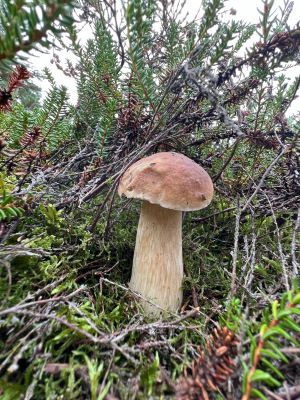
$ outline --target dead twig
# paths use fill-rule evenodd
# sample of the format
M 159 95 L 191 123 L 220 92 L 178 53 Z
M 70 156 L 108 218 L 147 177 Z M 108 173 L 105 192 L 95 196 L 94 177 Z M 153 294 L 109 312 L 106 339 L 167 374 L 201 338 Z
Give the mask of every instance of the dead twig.
M 241 212 L 244 212 L 252 201 L 261 188 L 266 178 L 274 166 L 285 153 L 287 152 L 288 148 L 286 147 L 284 147 L 274 160 L 273 160 L 265 171 L 260 180 L 256 188 L 252 194 L 248 199 L 242 209 Z
M 296 277 L 298 276 L 299 266 L 296 255 L 297 242 L 297 238 L 299 230 L 300 224 L 300 208 L 298 209 L 297 218 L 295 224 L 294 230 L 293 231 L 291 247 L 291 252 L 293 271 L 293 276 Z
M 231 297 L 235 296 L 236 290 L 236 268 L 237 266 L 238 248 L 239 233 L 240 221 L 241 212 L 240 205 L 240 201 L 238 196 L 237 201 L 237 205 L 235 229 L 234 240 L 234 247 L 232 253 L 232 266 L 231 287 Z

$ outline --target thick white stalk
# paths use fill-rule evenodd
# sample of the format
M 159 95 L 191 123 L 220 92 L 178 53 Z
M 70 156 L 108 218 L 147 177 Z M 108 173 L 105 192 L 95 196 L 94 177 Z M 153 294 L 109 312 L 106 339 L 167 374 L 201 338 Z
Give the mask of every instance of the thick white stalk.
M 142 205 L 137 234 L 130 287 L 135 291 L 139 292 L 143 297 L 158 305 L 164 309 L 173 312 L 177 311 L 181 303 L 182 299 L 183 262 L 182 259 L 182 212 L 169 209 L 144 201 Z M 157 315 L 162 311 L 146 302 L 142 302 L 146 313 L 153 315 Z

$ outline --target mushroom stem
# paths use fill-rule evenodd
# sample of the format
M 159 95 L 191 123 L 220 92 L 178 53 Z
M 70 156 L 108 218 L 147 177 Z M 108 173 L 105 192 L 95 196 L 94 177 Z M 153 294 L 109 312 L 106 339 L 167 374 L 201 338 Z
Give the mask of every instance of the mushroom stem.
M 137 233 L 130 287 L 135 291 L 139 292 L 142 296 L 166 310 L 176 312 L 182 301 L 182 287 L 183 272 L 182 249 L 182 212 L 165 208 L 158 205 L 143 201 Z M 144 301 L 143 305 L 145 312 L 151 315 L 158 315 L 161 310 Z

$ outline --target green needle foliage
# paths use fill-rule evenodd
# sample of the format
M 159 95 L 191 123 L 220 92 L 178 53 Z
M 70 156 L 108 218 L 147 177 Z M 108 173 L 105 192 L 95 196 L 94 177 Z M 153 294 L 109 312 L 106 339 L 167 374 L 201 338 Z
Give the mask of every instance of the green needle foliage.
M 58 147 L 61 143 L 69 138 L 71 134 L 71 126 L 70 122 L 71 116 L 67 101 L 68 98 L 65 87 L 60 87 L 54 86 L 49 91 L 43 103 L 42 107 L 38 107 L 31 110 L 27 110 L 20 104 L 13 105 L 12 112 L 2 117 L 2 124 L 3 134 L 9 137 L 9 144 L 13 148 L 17 149 L 27 132 L 31 132 L 34 127 L 38 126 L 41 130 L 41 134 L 45 140 L 46 147 L 51 150 Z
M 83 131 L 84 136 L 86 129 L 97 129 L 97 137 L 99 145 L 103 148 L 106 140 L 111 136 L 116 126 L 115 115 L 121 102 L 121 95 L 118 89 L 118 79 L 119 73 L 118 68 L 117 51 L 110 32 L 104 24 L 100 21 L 95 21 L 94 28 L 95 39 L 89 39 L 83 49 L 77 43 L 77 39 L 75 33 L 72 39 L 75 48 L 75 52 L 79 59 L 81 67 L 77 82 L 80 99 L 77 110 L 78 118 L 84 122 Z
M 299 335 L 300 331 L 299 320 L 300 310 L 299 306 L 300 302 L 300 293 L 297 289 L 293 292 L 291 291 L 284 293 L 280 301 L 276 300 L 272 303 L 271 312 L 265 309 L 264 318 L 264 323 L 261 325 L 258 339 L 251 335 L 251 346 L 250 350 L 251 366 L 244 365 L 244 391 L 243 400 L 250 399 L 252 395 L 265 400 L 268 398 L 263 394 L 263 389 L 264 385 L 272 389 L 280 387 L 285 378 L 283 374 L 280 370 L 280 363 L 287 363 L 290 361 L 281 349 L 287 344 L 296 349 L 300 347 Z
M 222 0 L 203 0 L 196 18 L 187 15 L 188 2 L 176 0 L 100 0 L 61 1 L 57 0 L 16 1 L 2 0 L 0 7 L 0 141 L 0 400 L 109 399 L 245 400 L 285 396 L 283 385 L 292 393 L 297 389 L 299 341 L 300 116 L 293 110 L 299 94 L 300 78 L 287 78 L 288 71 L 299 64 L 300 36 L 299 25 L 288 26 L 294 2 L 283 0 L 278 10 L 273 0 L 262 0 L 254 23 L 245 22 Z M 208 209 L 183 215 L 184 294 L 182 308 L 176 313 L 155 321 L 144 315 L 138 297 L 126 286 L 130 279 L 140 204 L 117 196 L 119 179 L 127 167 L 142 157 L 161 151 L 173 151 L 185 154 L 207 170 L 214 182 L 215 196 Z M 70 104 L 68 90 L 56 82 L 49 69 L 35 73 L 28 60 L 34 50 L 51 51 L 53 64 L 76 86 L 78 97 L 75 105 Z M 47 79 L 50 88 L 40 96 L 38 79 Z
M 50 46 L 51 42 L 47 36 L 50 32 L 54 35 L 60 35 L 64 31 L 60 28 L 63 26 L 67 27 L 72 25 L 73 21 L 71 13 L 74 7 L 74 2 L 61 0 L 54 1 L 42 0 L 29 1 L 23 0 L 2 0 L 0 4 L 0 67 L 5 60 L 12 60 L 18 52 L 19 57 L 33 49 L 39 49 Z

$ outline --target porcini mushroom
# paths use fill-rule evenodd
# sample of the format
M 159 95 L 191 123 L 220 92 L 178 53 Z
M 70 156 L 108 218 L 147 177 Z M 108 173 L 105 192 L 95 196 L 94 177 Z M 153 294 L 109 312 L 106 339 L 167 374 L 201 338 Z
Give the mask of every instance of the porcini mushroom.
M 213 195 L 213 185 L 210 177 L 204 169 L 186 156 L 173 152 L 161 152 L 144 158 L 131 165 L 125 172 L 120 181 L 118 191 L 120 196 L 124 195 L 128 198 L 135 198 L 143 200 L 137 232 L 131 279 L 129 285 L 131 289 L 141 294 L 143 298 L 159 306 L 159 309 L 144 300 L 143 307 L 146 313 L 152 315 L 158 315 L 162 309 L 172 312 L 177 311 L 182 301 L 183 263 L 182 254 L 182 211 L 190 211 L 202 209 L 211 202 Z

